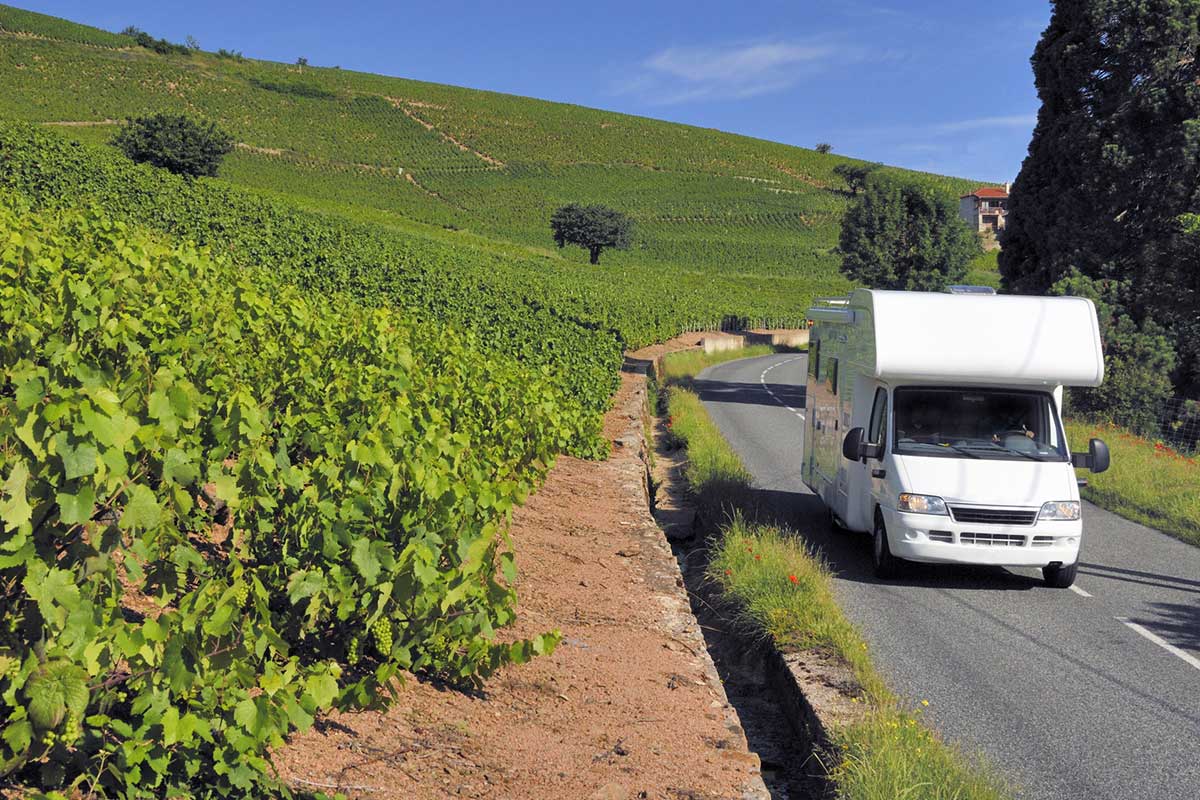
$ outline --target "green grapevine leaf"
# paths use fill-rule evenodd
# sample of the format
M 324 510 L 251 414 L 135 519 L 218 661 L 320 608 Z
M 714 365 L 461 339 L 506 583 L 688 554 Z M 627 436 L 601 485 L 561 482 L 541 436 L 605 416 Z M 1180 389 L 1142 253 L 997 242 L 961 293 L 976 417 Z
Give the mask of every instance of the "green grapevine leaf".
M 61 492 L 56 495 L 56 501 L 59 505 L 61 522 L 68 525 L 81 524 L 88 522 L 92 515 L 95 504 L 95 495 L 94 488 L 90 485 L 82 485 L 76 493 L 67 493 Z
M 127 500 L 121 515 L 120 525 L 122 529 L 147 529 L 155 527 L 161 519 L 162 510 L 153 491 L 147 487 L 136 483 L 127 491 Z
M 96 448 L 90 444 L 84 443 L 74 447 L 64 445 L 60 450 L 60 456 L 63 462 L 65 478 L 71 480 L 91 475 L 96 471 L 97 466 L 98 452 Z
M 370 539 L 361 538 L 355 541 L 352 549 L 351 560 L 368 585 L 374 584 L 380 572 L 380 563 L 372 549 Z
M 318 708 L 327 708 L 338 694 L 338 683 L 330 674 L 317 674 L 309 677 L 305 684 L 306 691 L 312 698 Z
M 28 710 L 30 719 L 37 728 L 44 730 L 57 728 L 69 711 L 78 717 L 84 715 L 89 699 L 89 692 L 87 686 L 87 672 L 70 662 L 48 662 L 32 676 L 24 689 L 29 701 Z
M 30 475 L 27 465 L 22 461 L 17 461 L 12 467 L 3 487 L 3 491 L 6 498 L 0 504 L 0 518 L 8 529 L 16 529 L 32 520 L 32 509 L 27 501 L 26 486 Z

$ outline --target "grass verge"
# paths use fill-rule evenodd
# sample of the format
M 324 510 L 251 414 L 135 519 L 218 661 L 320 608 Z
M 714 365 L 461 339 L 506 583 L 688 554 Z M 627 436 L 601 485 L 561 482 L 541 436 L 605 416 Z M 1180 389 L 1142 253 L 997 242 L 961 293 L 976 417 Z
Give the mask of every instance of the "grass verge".
M 753 345 L 740 349 L 709 353 L 698 350 L 690 350 L 671 353 L 663 359 L 661 376 L 664 383 L 685 381 L 694 377 L 705 368 L 728 361 L 774 354 L 783 350 L 770 345 Z
M 873 667 L 867 645 L 836 604 L 828 567 L 792 530 L 754 521 L 755 509 L 750 475 L 706 412 L 698 396 L 683 385 L 702 368 L 731 359 L 690 353 L 668 355 L 664 360 L 665 374 L 674 377 L 666 388 L 670 430 L 676 441 L 688 449 L 685 478 L 703 513 L 721 514 L 705 518 L 728 520 L 710 541 L 708 575 L 737 611 L 737 619 L 751 635 L 765 636 L 784 652 L 818 649 L 836 654 L 850 667 L 863 691 L 852 700 L 866 707 L 859 720 L 829 732 L 841 759 L 828 767 L 839 798 L 867 800 L 919 797 L 940 800 L 1000 800 L 1011 794 L 993 772 L 937 738 L 920 720 L 921 705 L 910 711 L 894 696 Z
M 1200 459 L 1180 454 L 1162 444 L 1136 436 L 1115 426 L 1067 420 L 1067 438 L 1079 449 L 1092 437 L 1102 438 L 1109 445 L 1112 464 L 1107 472 L 1095 474 L 1082 470 L 1078 473 L 1090 483 L 1081 492 L 1084 498 L 1126 518 L 1145 524 L 1196 545 L 1200 544 Z

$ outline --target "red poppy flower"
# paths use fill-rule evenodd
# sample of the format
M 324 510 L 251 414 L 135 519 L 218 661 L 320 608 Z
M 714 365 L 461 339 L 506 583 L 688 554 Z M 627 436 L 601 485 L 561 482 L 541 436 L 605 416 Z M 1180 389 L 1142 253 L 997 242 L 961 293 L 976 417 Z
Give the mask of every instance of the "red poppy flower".
M 794 584 L 798 583 L 798 579 L 797 578 L 794 574 L 790 574 L 788 577 L 790 582 Z

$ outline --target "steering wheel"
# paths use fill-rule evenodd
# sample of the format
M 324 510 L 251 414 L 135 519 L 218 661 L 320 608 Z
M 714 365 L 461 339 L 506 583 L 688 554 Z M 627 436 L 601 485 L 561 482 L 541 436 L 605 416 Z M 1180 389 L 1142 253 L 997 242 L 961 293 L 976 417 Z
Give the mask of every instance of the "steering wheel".
M 1035 452 L 1038 448 L 1038 444 L 1031 431 L 1017 431 L 1006 431 L 1002 436 L 998 437 L 1001 445 L 1011 450 L 1023 452 Z

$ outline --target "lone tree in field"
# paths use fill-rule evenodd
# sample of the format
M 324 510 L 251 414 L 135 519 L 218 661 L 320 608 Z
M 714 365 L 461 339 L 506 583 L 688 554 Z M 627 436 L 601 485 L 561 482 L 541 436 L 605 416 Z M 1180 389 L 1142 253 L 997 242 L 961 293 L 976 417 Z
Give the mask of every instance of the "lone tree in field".
M 624 250 L 630 247 L 633 228 L 633 221 L 621 212 L 601 205 L 585 206 L 570 204 L 557 209 L 551 217 L 550 223 L 556 243 L 561 249 L 568 244 L 576 245 L 589 250 L 591 264 L 598 264 L 602 250 L 611 248 Z
M 222 131 L 212 121 L 198 121 L 186 116 L 161 113 L 131 120 L 117 134 L 112 142 L 135 162 L 146 163 L 186 176 L 215 176 L 223 157 L 233 149 L 234 142 L 231 136 Z
M 843 257 L 842 272 L 852 280 L 873 288 L 886 289 L 941 291 L 948 285 L 960 282 L 966 277 L 969 261 L 981 250 L 978 238 L 960 218 L 955 199 L 927 185 L 905 181 L 877 173 L 869 176 L 861 196 L 848 210 L 842 224 L 840 247 Z
M 1134 339 L 1158 340 L 1162 331 L 1178 356 L 1171 371 L 1177 393 L 1200 397 L 1200 236 L 1192 223 L 1200 209 L 1200 11 L 1195 0 L 1058 0 L 1031 60 L 1041 106 L 1027 156 L 1013 186 L 999 265 L 1005 288 L 1022 293 L 1104 293 L 1111 307 L 1110 324 L 1101 326 L 1109 368 L 1104 384 L 1123 379 L 1117 367 L 1143 357 L 1129 348 Z M 1072 391 L 1072 400 L 1099 392 Z
M 832 171 L 836 175 L 844 180 L 852 195 L 856 196 L 865 187 L 867 176 L 882 165 L 876 163 L 855 164 L 843 163 L 835 166 Z
M 821 154 L 829 154 L 832 150 L 832 144 L 825 142 L 821 142 L 816 145 L 814 149 Z

